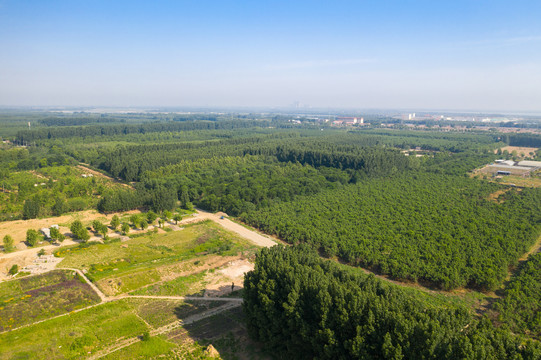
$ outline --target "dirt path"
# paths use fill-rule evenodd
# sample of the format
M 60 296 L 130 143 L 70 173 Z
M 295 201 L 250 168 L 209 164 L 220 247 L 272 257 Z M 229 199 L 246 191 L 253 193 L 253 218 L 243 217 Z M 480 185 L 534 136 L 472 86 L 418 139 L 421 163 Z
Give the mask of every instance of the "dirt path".
M 246 228 L 222 216 L 218 214 L 215 214 L 198 209 L 197 211 L 198 216 L 193 218 L 196 219 L 189 222 L 200 221 L 209 219 L 217 223 L 223 227 L 227 230 L 231 231 L 251 241 L 257 245 L 263 247 L 271 247 L 277 244 L 277 243 L 268 237 L 262 235 L 252 230 Z
M 57 270 L 66 270 L 73 271 L 80 275 L 85 281 L 94 291 L 100 298 L 102 302 L 105 302 L 110 301 L 104 293 L 93 283 L 89 280 L 81 270 L 73 268 L 57 268 Z
M 230 309 L 240 306 L 242 302 L 232 302 L 216 308 L 208 310 L 202 313 L 191 316 L 183 320 L 180 320 L 150 331 L 150 336 L 156 336 L 170 332 L 181 326 L 191 324 Z M 87 359 L 99 359 L 124 348 L 134 344 L 142 340 L 138 337 L 133 337 L 119 341 L 115 344 L 98 352 Z
M 220 301 L 227 302 L 242 303 L 244 299 L 240 298 L 234 298 L 212 297 L 207 297 L 185 296 L 157 296 L 149 295 L 151 296 L 143 295 L 126 295 L 121 298 L 141 298 L 148 299 L 171 300 L 181 300 L 204 301 Z

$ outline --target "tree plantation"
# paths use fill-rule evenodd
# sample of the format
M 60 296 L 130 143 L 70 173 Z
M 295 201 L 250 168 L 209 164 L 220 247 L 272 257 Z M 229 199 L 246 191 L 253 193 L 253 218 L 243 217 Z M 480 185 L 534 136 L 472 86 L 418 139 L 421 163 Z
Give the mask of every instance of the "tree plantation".
M 413 293 L 407 293 L 398 287 L 386 284 L 372 276 L 365 275 L 331 262 L 320 259 L 315 252 L 304 246 L 288 248 L 276 246 L 270 249 L 263 249 L 257 258 L 255 270 L 245 277 L 244 308 L 250 333 L 281 358 L 303 359 L 538 359 L 541 355 L 541 346 L 537 343 L 521 339 L 504 330 L 495 328 L 488 320 L 475 318 L 464 308 L 447 304 Z
M 370 268 L 379 273 L 388 274 L 395 278 L 405 280 L 423 280 L 446 289 L 468 286 L 487 290 L 491 290 L 500 285 L 507 275 L 508 267 L 516 264 L 518 258 L 531 247 L 539 235 L 539 224 L 541 220 L 541 189 L 510 190 L 493 202 L 487 199 L 490 194 L 502 188 L 498 185 L 479 181 L 465 177 L 419 173 L 382 179 L 372 179 L 287 203 L 280 203 L 243 216 L 244 220 L 268 233 L 275 234 L 292 244 L 307 243 L 321 250 L 325 256 L 338 257 L 350 264 Z

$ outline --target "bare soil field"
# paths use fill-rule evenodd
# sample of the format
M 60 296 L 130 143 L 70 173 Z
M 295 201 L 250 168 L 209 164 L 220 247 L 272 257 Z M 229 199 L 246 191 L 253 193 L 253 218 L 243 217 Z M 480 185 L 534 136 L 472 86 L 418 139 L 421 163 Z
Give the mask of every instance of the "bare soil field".
M 508 146 L 504 147 L 500 149 L 502 152 L 506 150 L 510 153 L 513 153 L 513 151 L 516 151 L 518 156 L 524 157 L 530 155 L 530 153 L 535 153 L 538 149 L 539 148 L 528 147 Z M 495 150 L 494 153 L 497 153 L 497 150 Z
M 108 223 L 115 214 L 110 214 L 106 215 L 100 213 L 95 210 L 88 210 L 84 211 L 71 213 L 57 217 L 53 217 L 41 219 L 20 220 L 3 222 L 0 223 L 0 238 L 2 238 L 6 235 L 10 235 L 13 237 L 16 248 L 20 250 L 27 248 L 24 242 L 26 238 L 26 231 L 29 229 L 39 230 L 40 228 L 49 227 L 53 225 L 60 225 L 60 230 L 63 234 L 69 232 L 68 224 L 69 224 L 75 220 L 79 220 L 86 224 L 96 219 Z M 118 213 L 116 215 L 141 213 L 138 209 L 126 212 Z
M 244 274 L 254 269 L 254 264 L 245 259 L 238 258 L 237 260 L 231 261 L 214 273 L 208 273 L 205 278 L 204 282 L 206 283 L 204 296 L 210 296 L 214 297 L 227 295 L 234 291 L 239 290 L 243 288 Z

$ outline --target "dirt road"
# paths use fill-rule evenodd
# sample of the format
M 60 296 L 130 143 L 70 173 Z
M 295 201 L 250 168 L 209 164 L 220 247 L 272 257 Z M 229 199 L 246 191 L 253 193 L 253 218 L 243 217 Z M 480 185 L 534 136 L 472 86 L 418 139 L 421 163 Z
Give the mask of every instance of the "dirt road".
M 251 241 L 257 245 L 263 247 L 271 247 L 277 244 L 271 239 L 245 227 L 234 222 L 219 214 L 215 214 L 198 209 L 197 210 L 197 216 L 190 222 L 196 221 L 200 219 L 204 220 L 209 219 L 217 223 L 223 227 L 227 230 L 231 231 Z

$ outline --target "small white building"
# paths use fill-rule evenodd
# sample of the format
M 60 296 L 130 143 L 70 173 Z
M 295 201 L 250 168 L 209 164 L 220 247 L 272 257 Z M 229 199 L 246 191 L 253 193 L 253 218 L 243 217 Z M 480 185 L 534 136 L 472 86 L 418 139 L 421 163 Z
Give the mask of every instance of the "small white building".
M 44 236 L 46 240 L 49 239 L 50 239 L 50 229 L 48 228 L 41 228 L 40 231 Z
M 510 166 L 514 166 L 515 165 L 515 161 L 511 160 L 502 160 L 504 161 L 500 161 L 497 163 L 504 165 Z

